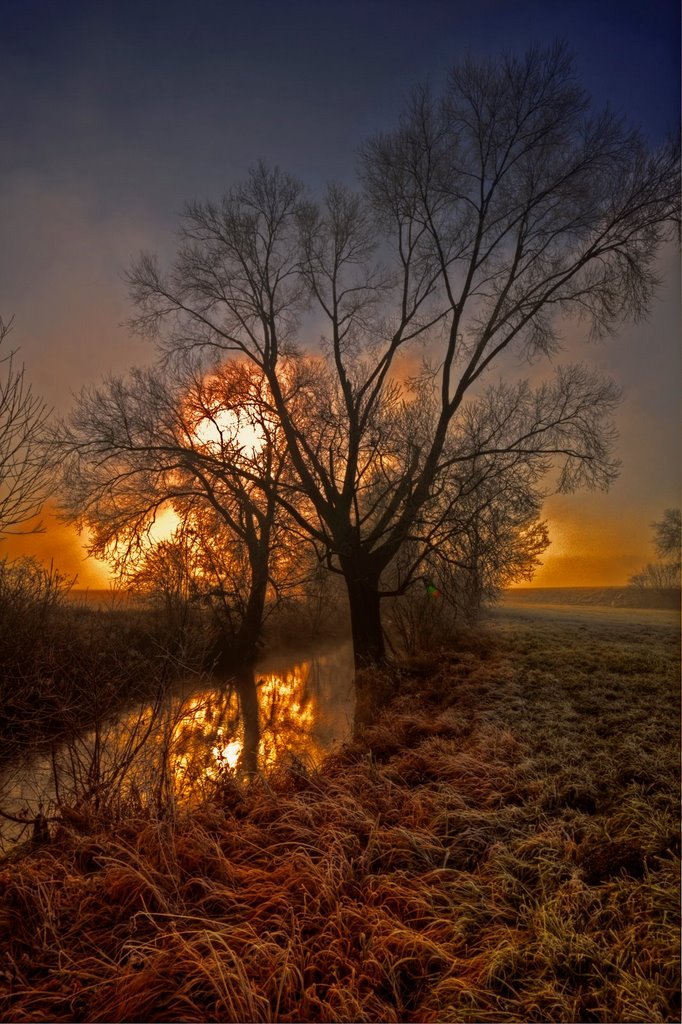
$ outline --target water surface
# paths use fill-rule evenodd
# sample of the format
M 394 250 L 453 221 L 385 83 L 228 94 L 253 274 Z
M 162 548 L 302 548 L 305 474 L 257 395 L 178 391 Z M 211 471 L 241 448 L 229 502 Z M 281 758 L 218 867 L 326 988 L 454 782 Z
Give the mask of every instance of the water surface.
M 169 803 L 193 803 L 202 800 L 222 778 L 244 778 L 257 771 L 270 772 L 284 759 L 309 767 L 315 764 L 351 735 L 354 705 L 352 644 L 348 642 L 308 652 L 272 654 L 260 661 L 252 671 L 222 680 L 184 680 L 156 702 L 131 707 L 114 720 L 100 722 L 96 728 L 49 751 L 28 750 L 0 774 L 0 810 L 27 820 L 28 824 L 0 818 L 0 852 L 30 835 L 36 816 L 43 813 L 48 819 L 71 813 L 76 825 L 82 812 L 132 801 L 141 808 L 157 809 Z

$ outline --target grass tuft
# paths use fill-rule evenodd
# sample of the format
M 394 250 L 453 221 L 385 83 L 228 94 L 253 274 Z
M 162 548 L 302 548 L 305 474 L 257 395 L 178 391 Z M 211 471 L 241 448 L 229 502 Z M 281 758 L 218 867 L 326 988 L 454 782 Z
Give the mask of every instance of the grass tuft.
M 0 864 L 0 1017 L 5 1021 L 658 1021 L 679 1019 L 679 654 L 676 628 L 653 632 L 593 626 L 582 636 L 554 621 L 508 627 L 502 618 L 484 641 L 470 638 L 459 650 L 411 660 L 393 671 L 393 704 L 351 742 L 316 768 L 292 757 L 245 786 L 226 774 L 204 805 L 158 820 L 149 814 L 76 828 L 63 821 L 49 845 Z

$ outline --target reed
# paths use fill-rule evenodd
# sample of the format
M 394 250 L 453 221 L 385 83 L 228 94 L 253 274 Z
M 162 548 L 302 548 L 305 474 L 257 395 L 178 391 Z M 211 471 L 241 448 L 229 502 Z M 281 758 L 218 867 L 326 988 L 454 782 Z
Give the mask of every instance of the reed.
M 316 768 L 292 759 L 247 786 L 228 771 L 203 806 L 167 818 L 141 813 L 82 834 L 62 824 L 48 845 L 0 866 L 0 1017 L 7 1021 L 666 1021 L 679 1019 L 679 915 L 678 746 L 679 640 L 676 629 L 591 628 L 577 644 L 575 630 L 535 622 L 532 627 L 499 625 L 489 635 L 469 634 L 454 651 L 413 658 L 394 669 L 396 698 L 375 723 Z

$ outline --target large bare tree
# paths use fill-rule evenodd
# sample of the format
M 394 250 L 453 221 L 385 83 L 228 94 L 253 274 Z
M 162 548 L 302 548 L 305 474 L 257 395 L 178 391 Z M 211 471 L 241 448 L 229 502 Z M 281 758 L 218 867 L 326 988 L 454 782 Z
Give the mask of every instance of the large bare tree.
M 360 664 L 385 656 L 380 614 L 382 578 L 453 465 L 485 454 L 561 460 L 561 486 L 606 485 L 615 472 L 608 420 L 616 390 L 581 367 L 566 368 L 540 389 L 502 384 L 481 425 L 478 452 L 461 446 L 461 426 L 480 397 L 485 377 L 504 355 L 535 359 L 559 351 L 561 322 L 585 320 L 594 335 L 610 334 L 624 321 L 646 315 L 656 288 L 656 257 L 679 211 L 679 153 L 672 143 L 651 153 L 639 133 L 610 111 L 593 111 L 562 46 L 492 60 L 467 60 L 453 70 L 442 96 L 418 88 L 396 129 L 369 140 L 362 149 L 360 190 L 333 185 L 318 203 L 291 176 L 260 165 L 218 203 L 192 203 L 186 208 L 175 262 L 166 273 L 150 255 L 143 255 L 130 272 L 136 330 L 156 334 L 166 349 L 203 348 L 250 359 L 264 375 L 308 511 L 297 519 L 317 544 L 327 547 L 347 584 L 356 658 Z M 404 378 L 420 357 L 424 366 L 410 385 Z

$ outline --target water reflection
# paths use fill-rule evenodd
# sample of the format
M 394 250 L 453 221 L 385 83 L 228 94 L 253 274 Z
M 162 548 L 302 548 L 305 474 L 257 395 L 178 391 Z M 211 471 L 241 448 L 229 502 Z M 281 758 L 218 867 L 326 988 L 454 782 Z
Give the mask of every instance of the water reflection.
M 343 741 L 350 733 L 353 711 L 353 664 L 350 644 L 311 659 L 301 660 L 282 668 L 275 662 L 266 663 L 227 681 L 218 689 L 209 689 L 186 698 L 176 707 L 177 723 L 173 726 L 170 753 L 176 791 L 186 799 L 197 793 L 201 779 L 216 779 L 225 769 L 249 775 L 259 770 L 267 771 L 286 753 L 312 764 L 318 763 L 334 744 Z
M 140 806 L 159 807 L 170 800 L 194 803 L 204 798 L 225 771 L 246 777 L 272 768 L 285 753 L 313 765 L 350 734 L 353 720 L 353 661 L 351 644 L 344 644 L 306 658 L 272 657 L 256 666 L 254 670 L 198 689 L 186 684 L 156 704 L 133 708 L 112 722 L 106 722 L 47 755 L 30 754 L 0 776 L 0 809 L 16 816 L 25 814 L 29 820 L 40 813 L 63 816 L 63 809 L 94 808 L 134 799 Z M 21 827 L 16 823 L 0 820 L 0 846 L 18 840 Z

